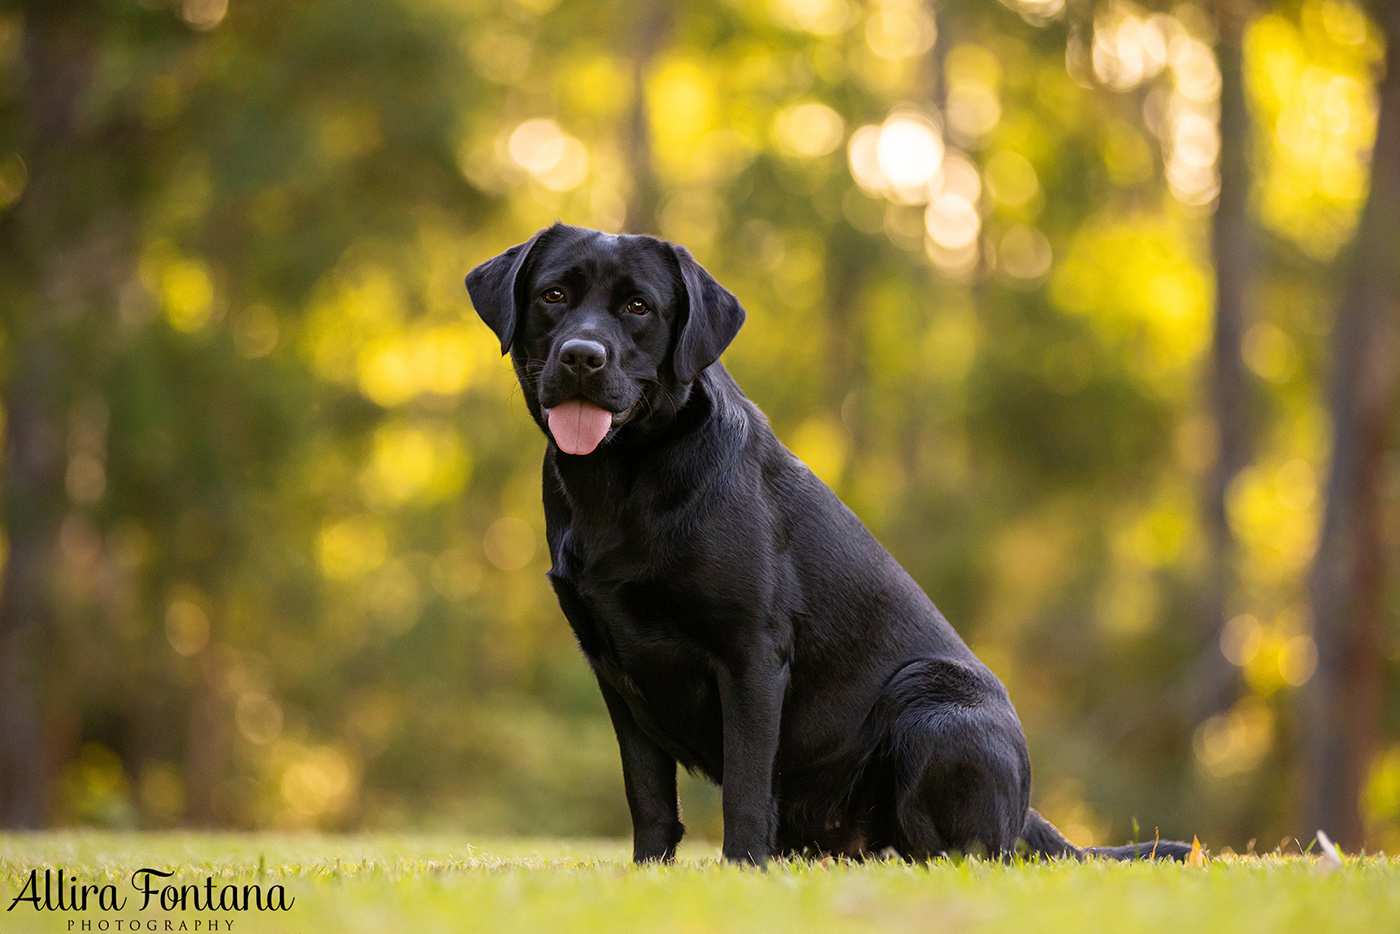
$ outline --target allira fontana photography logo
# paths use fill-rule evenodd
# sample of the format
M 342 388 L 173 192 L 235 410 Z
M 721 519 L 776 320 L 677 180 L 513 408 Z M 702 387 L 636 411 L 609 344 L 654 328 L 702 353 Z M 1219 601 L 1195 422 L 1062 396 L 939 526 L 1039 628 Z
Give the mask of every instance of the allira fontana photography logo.
M 110 881 L 94 882 L 67 875 L 62 868 L 32 869 L 6 911 L 11 912 L 29 907 L 38 912 L 96 913 L 98 917 L 67 920 L 67 931 L 196 931 L 200 932 L 233 931 L 234 918 L 226 917 L 248 912 L 289 911 L 296 901 L 281 883 L 217 883 L 211 874 L 201 882 L 172 882 L 175 872 L 143 867 L 132 873 L 127 887 Z M 161 918 L 148 916 L 159 911 Z

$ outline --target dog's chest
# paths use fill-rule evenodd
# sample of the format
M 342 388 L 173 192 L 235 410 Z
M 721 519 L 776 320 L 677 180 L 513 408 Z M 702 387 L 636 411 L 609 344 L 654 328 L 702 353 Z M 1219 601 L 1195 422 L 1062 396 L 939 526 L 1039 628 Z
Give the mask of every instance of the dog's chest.
M 723 603 L 693 589 L 687 576 L 631 577 L 614 573 L 634 562 L 617 554 L 601 553 L 593 563 L 574 552 L 565 573 L 552 576 L 563 609 L 594 669 L 626 702 L 639 726 L 685 766 L 717 771 L 722 742 L 720 701 L 714 673 L 716 628 L 727 615 Z
M 685 495 L 667 485 L 603 474 L 581 477 L 559 474 L 557 486 L 546 482 L 545 502 L 553 564 L 551 576 L 560 604 L 595 670 L 626 702 L 639 726 L 682 763 L 718 775 L 722 745 L 722 720 L 716 673 L 750 642 L 755 626 L 764 618 L 773 593 L 761 571 L 772 563 L 755 557 L 758 523 L 733 519 L 743 504 L 728 496 L 702 502 L 694 485 Z
M 711 670 L 706 650 L 707 632 L 717 614 L 713 599 L 695 589 L 686 575 L 674 574 L 633 554 L 631 549 L 619 548 L 609 551 L 595 550 L 591 560 L 575 554 L 566 577 L 578 595 L 588 625 L 594 629 L 595 643 L 584 647 L 592 654 L 603 656 L 621 669 L 638 675 L 656 668 L 689 664 L 701 672 Z
M 712 670 L 710 654 L 735 643 L 735 636 L 754 615 L 759 602 L 745 570 L 719 564 L 703 545 L 677 535 L 633 532 L 621 523 L 608 529 L 566 530 L 556 548 L 555 569 L 569 580 L 616 661 L 629 669 L 637 656 L 650 665 L 657 655 L 693 660 L 704 671 Z

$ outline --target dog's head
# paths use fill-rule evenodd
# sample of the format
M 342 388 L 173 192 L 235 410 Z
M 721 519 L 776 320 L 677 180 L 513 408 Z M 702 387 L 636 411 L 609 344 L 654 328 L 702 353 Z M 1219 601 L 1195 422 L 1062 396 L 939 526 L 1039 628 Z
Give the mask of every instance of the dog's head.
M 688 394 L 690 383 L 719 357 L 742 325 L 745 315 L 737 300 L 698 264 L 686 249 L 648 236 L 613 235 L 557 223 L 473 269 L 465 280 L 475 309 L 501 340 L 502 353 L 510 353 L 532 414 L 566 454 L 587 455 L 629 424 L 651 423 L 673 416 Z

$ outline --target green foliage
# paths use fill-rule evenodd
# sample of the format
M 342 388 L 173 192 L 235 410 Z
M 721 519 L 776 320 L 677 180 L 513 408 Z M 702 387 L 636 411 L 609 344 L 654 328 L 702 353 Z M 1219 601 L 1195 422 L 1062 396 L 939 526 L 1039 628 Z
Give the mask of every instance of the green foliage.
M 1260 321 L 1245 340 L 1265 422 L 1258 465 L 1231 492 L 1246 581 L 1231 601 L 1250 698 L 1202 733 L 1178 716 L 1175 684 L 1213 638 L 1194 617 L 1205 565 L 1198 500 L 1211 455 L 1201 385 L 1210 338 L 1209 200 L 1215 176 L 1199 122 L 1219 91 L 1205 11 L 1189 5 L 1151 22 L 1173 57 L 1150 61 L 1146 9 L 1106 3 L 1093 24 L 1057 18 L 1060 3 L 742 2 L 677 4 L 658 39 L 637 25 L 667 3 L 390 0 L 107 0 L 76 15 L 74 116 L 57 143 L 39 133 L 21 40 L 45 4 L 7 4 L 0 16 L 0 280 L 7 407 L 23 402 L 21 372 L 41 352 L 63 362 L 42 385 L 64 468 L 53 492 L 52 629 L 45 671 L 59 823 L 162 827 L 193 821 L 245 828 L 465 827 L 499 833 L 622 834 L 628 822 L 606 713 L 547 586 L 537 477 L 543 442 L 460 283 L 468 268 L 557 218 L 617 230 L 649 176 L 658 194 L 646 226 L 687 244 L 746 305 L 750 321 L 725 360 L 786 441 L 860 514 L 1008 684 L 1034 743 L 1037 801 L 1079 843 L 1127 840 L 1131 821 L 1234 846 L 1284 833 L 1291 692 L 1307 678 L 1298 582 L 1317 522 L 1323 427 L 1316 374 L 1331 258 L 1354 224 L 1374 120 L 1361 83 L 1379 40 L 1349 2 L 1278 3 L 1248 33 L 1248 75 L 1260 118 L 1260 217 L 1273 232 L 1260 282 Z M 1272 905 L 1282 920 L 1361 910 L 1389 867 L 1313 882 L 1299 865 L 1224 866 L 1196 879 L 1169 868 L 874 868 L 754 878 L 713 868 L 634 873 L 591 866 L 543 877 L 512 870 L 439 882 L 424 868 L 394 868 L 316 904 L 328 919 L 388 890 L 436 893 L 423 909 L 395 901 L 407 919 L 470 905 L 495 918 L 516 886 L 558 888 L 602 919 L 622 904 L 655 915 L 663 878 L 714 913 L 762 888 L 815 918 L 866 885 L 921 918 L 928 884 L 970 918 L 1033 911 L 1042 895 L 1072 919 L 1120 909 L 1128 926 L 1148 923 L 1132 887 L 1229 918 L 1274 874 L 1300 883 Z M 900 120 L 941 147 L 941 175 L 858 148 Z M 718 833 L 716 795 L 692 782 L 683 789 L 690 827 Z M 1371 797 L 1378 828 L 1394 826 L 1391 762 Z M 1319 141 L 1341 112 L 1347 136 Z M 1083 902 L 1085 878 L 1106 892 Z

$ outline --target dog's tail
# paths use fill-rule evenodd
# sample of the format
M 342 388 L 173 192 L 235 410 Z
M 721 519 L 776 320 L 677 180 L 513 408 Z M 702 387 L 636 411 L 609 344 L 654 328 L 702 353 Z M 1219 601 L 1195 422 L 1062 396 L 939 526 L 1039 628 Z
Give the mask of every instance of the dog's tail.
M 1183 842 L 1158 840 L 1113 847 L 1076 847 L 1063 836 L 1060 831 L 1033 809 L 1030 808 L 1021 837 L 1030 852 L 1054 858 L 1069 856 L 1081 860 L 1087 858 L 1105 858 L 1119 860 L 1142 859 L 1171 859 L 1183 862 L 1191 852 L 1192 846 Z

